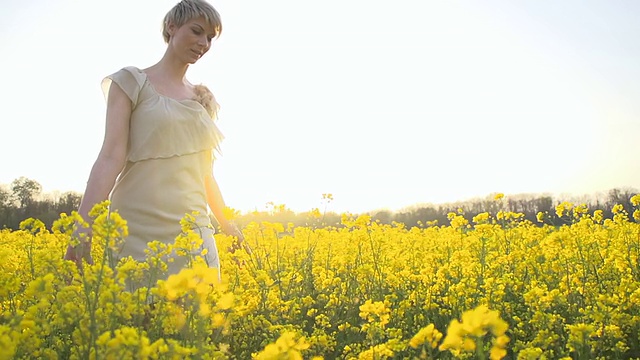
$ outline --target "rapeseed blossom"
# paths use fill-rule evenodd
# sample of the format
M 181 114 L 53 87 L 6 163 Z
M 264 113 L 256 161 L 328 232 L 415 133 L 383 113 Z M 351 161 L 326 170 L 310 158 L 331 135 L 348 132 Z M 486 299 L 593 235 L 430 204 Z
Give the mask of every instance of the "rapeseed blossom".
M 303 359 L 301 351 L 308 349 L 310 345 L 306 341 L 304 337 L 300 337 L 296 334 L 292 332 L 285 332 L 274 342 L 276 343 L 269 344 L 260 352 L 255 357 L 256 360 L 301 360 Z
M 443 334 L 438 331 L 433 324 L 429 324 L 429 325 L 421 329 L 418 333 L 413 336 L 409 342 L 409 345 L 414 348 L 417 348 L 424 344 L 428 345 L 432 349 L 436 349 L 439 343 L 443 336 Z
M 508 328 L 508 324 L 500 318 L 499 313 L 494 310 L 489 310 L 486 306 L 482 305 L 472 310 L 463 312 L 461 322 L 456 319 L 452 320 L 447 330 L 447 334 L 440 346 L 440 350 L 450 350 L 455 356 L 464 352 L 469 352 L 484 351 L 479 345 L 483 343 L 484 337 L 489 334 L 492 338 L 492 344 L 490 352 L 490 359 L 502 359 L 506 354 L 506 346 L 509 341 L 509 337 L 505 335 Z
M 364 304 L 359 307 L 360 311 L 360 317 L 366 320 L 370 323 L 376 321 L 384 328 L 389 322 L 390 315 L 390 309 L 386 307 L 384 303 L 379 301 L 373 302 L 371 300 L 367 300 Z
M 630 198 L 634 208 L 628 212 L 621 206 L 616 206 L 610 219 L 600 209 L 592 212 L 581 204 L 560 203 L 556 209 L 562 216 L 561 224 L 552 224 L 550 215 L 544 212 L 535 225 L 520 214 L 497 208 L 498 212 L 476 214 L 471 227 L 462 210 L 450 213 L 451 226 L 408 227 L 401 223 L 383 224 L 368 217 L 344 214 L 342 223 L 335 227 L 299 226 L 269 222 L 251 222 L 242 229 L 253 253 L 220 251 L 222 274 L 204 264 L 195 213 L 184 216 L 181 233 L 173 244 L 149 242 L 145 260 L 122 259 L 117 263 L 108 262 L 109 256 L 126 238 L 126 221 L 106 212 L 104 203 L 93 212 L 94 230 L 73 240 L 76 228 L 84 223 L 76 214 L 62 215 L 50 231 L 37 219 L 26 220 L 19 231 L 0 230 L 0 322 L 0 359 L 52 358 L 245 359 L 255 358 L 326 359 L 438 358 L 443 359 L 469 357 L 529 359 L 552 358 L 629 358 L 639 352 L 636 324 L 640 323 L 640 283 L 637 275 L 640 196 Z M 91 241 L 94 264 L 79 272 L 75 264 L 61 260 L 68 243 Z M 165 278 L 170 253 L 177 251 L 189 259 L 185 270 Z M 216 233 L 220 249 L 232 248 L 234 238 Z M 273 205 L 275 213 L 286 208 Z

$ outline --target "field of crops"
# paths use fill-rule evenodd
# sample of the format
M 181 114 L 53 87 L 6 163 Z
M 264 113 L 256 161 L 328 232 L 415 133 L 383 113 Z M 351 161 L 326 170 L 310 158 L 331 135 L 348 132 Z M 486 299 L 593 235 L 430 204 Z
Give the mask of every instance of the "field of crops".
M 172 246 L 150 243 L 147 262 L 124 261 L 114 265 L 109 252 L 126 234 L 126 223 L 115 214 L 107 215 L 105 205 L 95 208 L 93 266 L 85 266 L 81 274 L 73 263 L 61 261 L 73 228 L 74 216 L 62 216 L 50 232 L 36 219 L 25 221 L 20 231 L 0 230 L 0 359 L 459 359 L 640 359 L 640 211 L 629 214 L 616 205 L 612 219 L 577 204 L 562 203 L 555 209 L 565 222 L 561 224 L 547 224 L 543 213 L 536 224 L 523 220 L 522 214 L 504 212 L 480 214 L 468 220 L 462 213 L 449 213 L 450 224 L 427 224 L 409 229 L 398 223 L 387 225 L 373 222 L 366 216 L 343 215 L 342 224 L 328 226 L 321 223 L 321 213 L 305 227 L 265 222 L 248 224 L 243 231 L 252 251 L 233 250 L 235 240 L 222 234 L 216 235 L 223 263 L 221 283 L 216 270 L 206 267 L 197 252 L 199 238 L 184 219 L 183 233 Z M 166 254 L 174 250 L 189 258 L 190 267 L 164 281 L 156 281 L 166 267 Z M 638 210 L 640 198 L 637 194 L 631 201 Z M 132 290 L 133 283 L 143 286 Z

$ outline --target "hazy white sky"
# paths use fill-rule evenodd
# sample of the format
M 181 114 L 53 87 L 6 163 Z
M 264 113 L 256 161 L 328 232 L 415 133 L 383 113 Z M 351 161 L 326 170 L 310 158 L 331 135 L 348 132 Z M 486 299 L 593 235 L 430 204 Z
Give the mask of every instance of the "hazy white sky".
M 550 0 L 507 1 L 347 0 L 303 1 L 295 0 L 223 0 L 211 2 L 222 14 L 224 30 L 210 52 L 188 71 L 191 82 L 208 84 L 221 104 L 219 126 L 226 136 L 215 172 L 229 206 L 242 210 L 262 209 L 271 201 L 302 212 L 320 206 L 321 193 L 332 193 L 335 199 L 329 210 L 358 212 L 382 208 L 396 209 L 416 203 L 455 201 L 494 193 L 590 193 L 618 187 L 640 188 L 640 41 L 640 1 Z M 25 176 L 41 182 L 45 191 L 83 190 L 103 138 L 105 102 L 99 85 L 103 77 L 125 66 L 148 67 L 161 58 L 165 48 L 160 31 L 161 18 L 177 1 L 157 0 L 2 0 L 0 27 L 2 82 L 0 89 L 0 184 Z

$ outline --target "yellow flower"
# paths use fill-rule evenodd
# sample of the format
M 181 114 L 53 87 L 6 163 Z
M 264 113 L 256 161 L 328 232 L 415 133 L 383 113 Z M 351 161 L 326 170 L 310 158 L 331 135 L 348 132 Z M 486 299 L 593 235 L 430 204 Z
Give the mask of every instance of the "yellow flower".
M 305 337 L 300 337 L 292 332 L 285 332 L 273 343 L 269 344 L 260 352 L 255 357 L 256 360 L 276 360 L 280 359 L 299 360 L 303 359 L 300 351 L 308 349 L 310 344 L 306 342 Z
M 490 357 L 493 359 L 499 359 L 507 354 L 503 351 L 510 338 L 504 335 L 508 327 L 507 323 L 499 317 L 499 313 L 488 309 L 486 305 L 480 305 L 474 309 L 467 311 L 462 314 L 461 321 L 456 320 L 452 320 L 447 331 L 447 335 L 440 346 L 440 350 L 449 350 L 467 352 L 471 352 L 476 350 L 476 341 L 482 339 L 486 334 L 490 333 L 494 336 L 493 346 L 490 351 Z M 483 351 L 479 348 L 478 351 Z
M 390 317 L 390 313 L 391 311 L 384 303 L 379 301 L 373 302 L 371 300 L 367 300 L 364 304 L 359 307 L 360 311 L 359 316 L 366 320 L 370 323 L 374 322 L 378 322 L 383 328 L 388 324 Z
M 618 214 L 624 211 L 624 208 L 622 204 L 617 204 L 613 206 L 612 211 L 613 214 Z
M 255 253 L 241 257 L 244 266 L 236 266 L 230 253 L 221 250 L 222 275 L 203 264 L 197 225 L 185 217 L 185 231 L 173 245 L 156 242 L 148 243 L 144 262 L 121 258 L 114 272 L 105 247 L 114 245 L 124 223 L 106 213 L 103 206 L 93 213 L 101 242 L 93 242 L 94 266 L 85 266 L 83 273 L 62 257 L 78 223 L 75 214 L 61 216 L 50 232 L 34 219 L 23 224 L 23 230 L 0 229 L 0 360 L 8 359 L 94 356 L 103 359 L 144 359 L 223 358 L 231 356 L 246 358 L 300 359 L 323 353 L 348 360 L 397 357 L 504 358 L 509 350 L 520 360 L 600 354 L 613 356 L 638 352 L 638 346 L 626 331 L 634 327 L 633 311 L 640 307 L 640 290 L 635 277 L 637 261 L 632 248 L 640 230 L 640 209 L 635 205 L 632 218 L 618 205 L 614 219 L 605 219 L 601 209 L 588 216 L 584 206 L 562 203 L 558 206 L 568 226 L 536 226 L 515 212 L 501 211 L 494 216 L 481 212 L 473 220 L 482 224 L 462 230 L 451 226 L 406 226 L 400 221 L 387 225 L 344 213 L 344 226 L 329 227 L 286 225 L 257 217 L 245 227 L 246 235 L 255 246 Z M 189 258 L 175 260 L 188 263 L 182 272 L 166 277 L 169 255 L 181 250 Z M 576 315 L 567 320 L 566 306 L 574 294 L 585 301 L 573 304 Z M 444 336 L 435 328 L 442 320 L 454 317 Z M 126 292 L 130 279 L 150 287 Z M 230 237 L 217 236 L 220 250 L 231 244 Z M 463 224 L 463 217 L 454 210 L 450 218 Z M 327 214 L 327 222 L 338 223 L 338 215 Z M 233 331 L 233 348 L 225 343 Z M 426 326 L 408 334 L 416 323 Z M 557 330 L 566 324 L 566 338 Z M 513 328 L 500 318 L 508 315 Z M 267 338 L 278 331 L 284 335 L 271 339 Z M 522 303 L 512 300 L 520 293 Z M 156 340 L 150 344 L 146 331 Z
M 233 293 L 226 293 L 218 300 L 216 305 L 219 309 L 224 310 L 230 309 L 233 305 L 235 297 Z
M 566 213 L 573 209 L 573 203 L 567 202 L 568 201 L 564 201 L 562 202 L 556 206 L 556 215 L 559 217 L 563 217 L 565 213 Z
M 199 306 L 198 311 L 201 316 L 205 317 L 211 314 L 211 308 L 209 304 L 205 303 L 201 303 Z
M 313 208 L 309 213 L 310 217 L 313 218 L 318 219 L 322 217 L 322 215 L 321 211 L 317 208 Z
M 371 224 L 371 216 L 370 216 L 366 214 L 361 214 L 355 221 L 355 225 L 360 228 L 365 228 Z
M 358 360 L 371 360 L 384 359 L 393 358 L 394 354 L 393 350 L 389 348 L 386 344 L 380 344 L 374 346 L 363 352 L 358 356 Z
M 213 315 L 212 320 L 212 326 L 215 328 L 224 327 L 227 321 L 224 315 L 219 313 L 217 313 Z
M 484 212 L 479 214 L 474 217 L 473 217 L 472 221 L 477 224 L 485 223 L 489 220 L 490 216 L 488 212 Z
M 455 215 L 451 220 L 451 227 L 455 229 L 459 229 L 467 225 L 468 225 L 468 220 L 466 219 L 461 215 Z
M 567 346 L 571 351 L 575 351 L 580 349 L 583 347 L 591 347 L 590 343 L 590 339 L 594 334 L 595 329 L 594 325 L 588 324 L 580 323 L 573 325 L 567 325 L 567 329 L 569 330 L 569 337 Z
M 593 216 L 593 220 L 598 223 L 600 223 L 602 222 L 604 218 L 603 211 L 601 210 L 595 210 Z
M 0 351 L 0 360 L 9 360 L 14 358 L 14 355 L 17 348 L 17 344 L 12 338 L 12 332 L 10 327 L 6 325 L 0 325 L 0 349 L 3 351 Z
M 535 347 L 537 348 L 527 348 L 520 351 L 517 358 L 519 360 L 536 360 L 540 359 L 543 352 L 539 347 Z
M 410 340 L 409 345 L 414 348 L 417 348 L 426 343 L 430 348 L 435 349 L 437 348 L 439 342 L 442 338 L 443 334 L 438 331 L 433 324 L 429 324 L 428 326 L 423 328 Z

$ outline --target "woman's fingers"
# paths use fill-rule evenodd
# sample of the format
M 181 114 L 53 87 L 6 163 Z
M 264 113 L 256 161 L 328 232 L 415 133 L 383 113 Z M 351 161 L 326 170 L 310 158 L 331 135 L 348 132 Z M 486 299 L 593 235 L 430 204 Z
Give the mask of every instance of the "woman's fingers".
M 252 254 L 252 251 L 248 244 L 244 243 L 243 244 L 244 248 L 246 252 L 250 255 Z
M 68 247 L 66 252 L 63 258 L 66 260 L 73 261 L 76 265 L 81 274 L 83 270 L 83 260 L 92 266 L 94 263 L 90 251 L 91 250 L 90 245 L 84 244 L 80 244 L 76 247 L 70 246 Z

